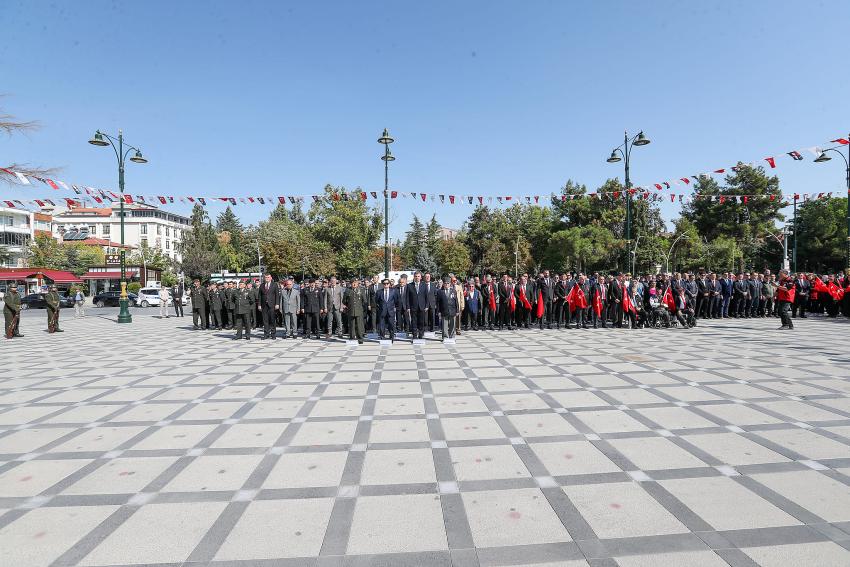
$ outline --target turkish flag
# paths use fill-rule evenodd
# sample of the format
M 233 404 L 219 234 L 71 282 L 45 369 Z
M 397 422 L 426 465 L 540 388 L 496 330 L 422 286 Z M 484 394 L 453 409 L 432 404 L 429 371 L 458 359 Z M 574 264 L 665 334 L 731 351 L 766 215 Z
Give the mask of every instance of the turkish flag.
M 545 308 L 543 301 L 542 291 L 538 291 L 538 299 L 536 312 L 536 316 L 539 320 L 544 314 Z
M 594 296 L 593 303 L 593 308 L 597 316 L 597 317 L 601 317 L 603 307 L 602 302 L 601 295 L 597 289 L 597 291 Z
M 568 301 L 570 304 L 570 309 L 572 313 L 577 309 L 583 309 L 587 307 L 587 302 L 583 291 L 577 283 L 573 287 L 568 297 Z
M 509 296 L 509 306 L 511 313 L 515 312 L 516 306 L 516 301 L 515 296 L 513 292 L 513 290 L 508 290 L 510 291 Z
M 493 285 L 493 284 L 488 284 L 489 309 L 494 312 L 496 311 L 495 291 Z
M 521 283 L 519 288 L 520 292 L 520 301 L 525 309 L 530 310 L 531 308 L 531 304 L 528 300 L 525 293 L 525 285 Z
M 676 307 L 675 300 L 672 294 L 672 286 L 668 286 L 663 296 L 662 301 L 667 305 L 668 309 L 672 312 L 676 312 Z
M 631 299 L 625 286 L 623 288 L 623 296 L 621 305 L 624 312 L 628 312 L 630 311 L 636 313 L 636 309 Z

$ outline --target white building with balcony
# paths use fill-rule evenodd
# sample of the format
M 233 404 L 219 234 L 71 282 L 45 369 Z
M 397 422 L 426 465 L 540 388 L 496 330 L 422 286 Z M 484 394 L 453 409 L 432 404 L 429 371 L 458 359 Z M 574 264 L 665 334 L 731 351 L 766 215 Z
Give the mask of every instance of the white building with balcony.
M 152 205 L 136 203 L 125 205 L 125 223 L 124 242 L 127 247 L 136 248 L 144 246 L 160 250 L 163 254 L 179 262 L 182 258 L 179 251 L 179 243 L 182 242 L 184 232 L 190 229 L 189 218 L 162 210 Z M 120 243 L 120 203 L 114 203 L 109 207 L 96 208 L 80 207 L 53 212 L 53 232 L 57 237 L 71 231 L 78 235 L 85 233 L 87 237 Z
M 6 259 L 0 258 L 0 266 L 7 267 L 26 267 L 26 252 L 34 237 L 34 227 L 33 212 L 21 209 L 0 207 L 0 246 L 8 252 L 10 257 Z

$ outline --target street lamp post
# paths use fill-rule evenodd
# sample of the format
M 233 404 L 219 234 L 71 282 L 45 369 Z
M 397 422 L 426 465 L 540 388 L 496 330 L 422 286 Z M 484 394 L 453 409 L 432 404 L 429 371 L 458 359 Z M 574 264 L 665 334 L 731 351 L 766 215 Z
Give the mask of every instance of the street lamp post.
M 126 268 L 125 229 L 124 167 L 127 156 L 132 151 L 136 152 L 129 160 L 133 162 L 143 164 L 148 162 L 139 149 L 128 144 L 125 153 L 124 148 L 123 133 L 120 129 L 117 138 L 103 133 L 99 129 L 88 143 L 97 146 L 106 146 L 111 145 L 118 160 L 119 173 L 120 217 L 120 241 L 121 245 L 120 256 L 120 276 L 121 294 L 119 300 L 120 308 L 117 323 L 132 323 L 132 317 L 129 311 L 129 303 L 127 293 Z
M 626 266 L 628 270 L 629 259 L 628 256 L 631 250 L 631 202 L 630 161 L 631 152 L 634 146 L 643 146 L 649 144 L 650 141 L 641 130 L 639 133 L 630 139 L 627 132 L 624 133 L 624 143 L 613 149 L 610 156 L 606 161 L 609 163 L 616 163 L 624 159 L 625 171 L 626 209 L 625 234 L 627 256 L 626 261 Z
M 680 238 L 688 238 L 686 233 L 682 233 L 681 235 L 674 240 L 665 258 L 666 270 L 668 274 L 670 273 L 669 266 L 669 261 L 672 254 L 673 249 Z
M 848 156 L 844 156 L 846 155 L 834 147 L 822 151 L 814 161 L 820 163 L 831 160 L 831 157 L 827 155 L 827 152 L 834 152 L 841 156 L 845 163 L 846 169 L 846 176 L 847 198 L 848 199 L 846 217 L 847 233 L 845 249 L 845 275 L 850 276 L 850 149 L 848 149 Z M 795 245 L 796 243 L 796 231 L 795 233 Z
M 385 127 L 381 136 L 377 141 L 385 146 L 385 150 L 384 155 L 380 157 L 385 163 L 384 215 L 385 249 L 384 259 L 385 267 L 385 278 L 389 279 L 390 265 L 390 249 L 388 228 L 389 224 L 389 201 L 388 178 L 388 166 L 390 161 L 394 161 L 395 157 L 391 153 L 389 149 L 389 144 L 393 143 L 394 139 L 390 136 L 388 131 Z

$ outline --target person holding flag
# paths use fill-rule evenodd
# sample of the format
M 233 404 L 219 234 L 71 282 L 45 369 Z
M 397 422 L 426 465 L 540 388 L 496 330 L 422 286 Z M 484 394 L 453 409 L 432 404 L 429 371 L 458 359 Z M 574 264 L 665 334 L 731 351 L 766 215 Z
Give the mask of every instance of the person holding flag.
M 776 299 L 778 304 L 780 317 L 782 325 L 778 330 L 792 330 L 794 329 L 791 313 L 791 305 L 794 304 L 797 287 L 793 279 L 789 277 L 787 270 L 781 270 L 779 273 L 779 284 L 776 290 Z
M 515 286 L 516 304 L 516 324 L 517 328 L 529 328 L 529 320 L 532 309 L 532 305 L 528 297 L 533 297 L 533 285 L 528 281 L 528 277 L 525 273 L 521 278 L 519 283 Z
M 583 274 L 580 274 L 576 283 L 572 288 L 568 297 L 571 312 L 574 313 L 574 317 L 576 321 L 576 328 L 582 328 L 587 329 L 586 310 L 588 306 L 587 299 L 589 292 L 589 287 Z
M 498 301 L 499 308 L 498 327 L 500 331 L 506 326 L 508 330 L 512 330 L 513 326 L 512 322 L 515 309 L 515 301 L 513 284 L 508 274 L 503 274 L 502 278 L 497 287 Z
M 497 318 L 497 313 L 500 296 L 496 289 L 496 285 L 491 274 L 485 276 L 485 281 L 481 288 L 482 301 L 484 306 L 483 313 L 483 325 L 490 331 L 494 330 L 494 320 L 501 328 L 501 320 Z
M 600 324 L 602 328 L 606 328 L 606 316 L 604 315 L 606 308 L 608 289 L 608 285 L 603 276 L 597 274 L 595 282 L 592 287 L 593 327 L 597 329 Z

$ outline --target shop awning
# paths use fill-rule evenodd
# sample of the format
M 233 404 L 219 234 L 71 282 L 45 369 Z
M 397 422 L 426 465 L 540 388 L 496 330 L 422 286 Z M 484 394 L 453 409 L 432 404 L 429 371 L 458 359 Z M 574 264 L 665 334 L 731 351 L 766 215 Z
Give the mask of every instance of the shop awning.
M 19 270 L 13 271 L 5 270 L 0 270 L 0 280 L 11 280 L 20 281 L 38 277 L 39 275 L 50 280 L 55 283 L 82 283 L 82 280 L 70 272 L 57 270 L 43 269 L 39 270 Z

